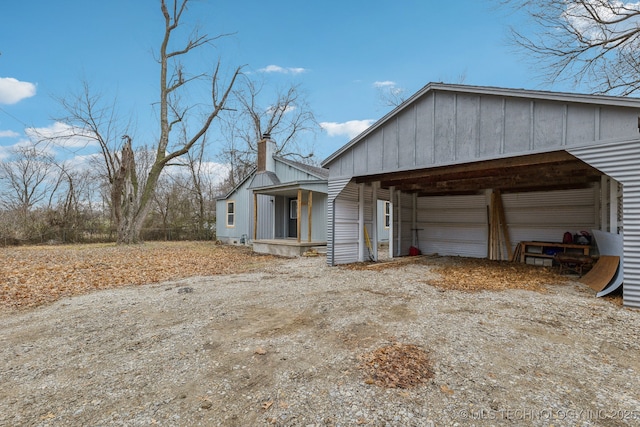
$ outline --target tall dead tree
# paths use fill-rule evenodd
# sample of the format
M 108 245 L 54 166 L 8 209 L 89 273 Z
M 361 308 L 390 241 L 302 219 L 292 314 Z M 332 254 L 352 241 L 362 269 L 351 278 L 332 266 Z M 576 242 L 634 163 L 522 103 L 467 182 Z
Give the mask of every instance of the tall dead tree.
M 138 243 L 141 239 L 141 230 L 153 204 L 153 196 L 162 172 L 173 161 L 188 153 L 191 149 L 205 134 L 214 120 L 224 108 L 236 80 L 242 69 L 238 66 L 221 89 L 220 59 L 211 72 L 190 74 L 180 60 L 196 50 L 209 46 L 224 35 L 210 36 L 195 31 L 182 42 L 173 40 L 190 0 L 159 0 L 160 9 L 164 22 L 164 32 L 158 54 L 159 72 L 159 138 L 153 146 L 154 157 L 142 178 L 137 176 L 138 165 L 132 139 L 126 135 L 122 145 L 117 143 L 117 139 L 126 128 L 119 128 L 114 108 L 99 108 L 101 98 L 91 94 L 87 83 L 82 95 L 71 100 L 60 100 L 69 115 L 61 120 L 69 126 L 66 138 L 81 136 L 98 142 L 110 189 L 112 216 L 118 233 L 117 240 L 119 244 Z M 206 100 L 185 101 L 184 91 L 191 83 L 204 82 L 208 85 L 208 95 Z M 116 130 L 123 131 L 117 136 Z

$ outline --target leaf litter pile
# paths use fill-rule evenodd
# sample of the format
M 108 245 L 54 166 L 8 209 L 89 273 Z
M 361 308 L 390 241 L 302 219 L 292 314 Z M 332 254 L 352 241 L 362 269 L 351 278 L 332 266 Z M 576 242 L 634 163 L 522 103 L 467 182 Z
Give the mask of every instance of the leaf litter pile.
M 496 261 L 472 258 L 450 258 L 449 262 L 438 266 L 432 270 L 440 276 L 437 280 L 429 281 L 431 285 L 444 289 L 467 291 L 489 290 L 496 291 L 511 289 L 521 289 L 539 292 L 545 292 L 548 285 L 564 284 L 570 281 L 566 276 L 560 275 L 550 268 L 525 264 L 516 262 Z
M 141 285 L 196 276 L 204 276 L 252 271 L 274 262 L 275 257 L 254 254 L 249 248 L 220 245 L 216 245 L 212 242 L 151 242 L 133 246 L 117 246 L 113 244 L 96 244 L 60 246 L 13 247 L 0 249 L 0 307 L 13 309 L 33 307 L 50 303 L 64 297 L 87 293 L 92 291 L 132 285 Z
M 425 283 L 444 290 L 456 290 L 469 292 L 486 290 L 493 291 L 501 291 L 511 289 L 520 289 L 541 292 L 545 292 L 548 285 L 556 285 L 568 283 L 571 279 L 565 276 L 560 275 L 552 268 L 530 265 L 517 262 L 497 261 L 477 258 L 457 257 L 446 257 L 434 255 L 405 257 L 386 262 L 374 263 L 359 263 L 346 267 L 357 270 L 383 270 L 391 268 L 401 268 L 407 265 L 426 265 L 430 267 L 430 272 L 435 273 L 438 277 L 429 280 Z
M 425 383 L 434 376 L 428 355 L 425 351 L 412 344 L 393 343 L 393 344 L 379 348 L 362 356 L 361 368 L 366 376 L 365 383 L 387 388 L 399 388 L 406 389 L 416 387 Z

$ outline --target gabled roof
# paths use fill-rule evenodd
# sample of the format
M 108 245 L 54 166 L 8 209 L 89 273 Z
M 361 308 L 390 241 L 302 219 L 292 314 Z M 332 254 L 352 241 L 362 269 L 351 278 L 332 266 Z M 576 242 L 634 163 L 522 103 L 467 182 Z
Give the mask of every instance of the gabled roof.
M 383 125 L 391 118 L 407 108 L 424 95 L 430 92 L 454 92 L 468 94 L 499 96 L 571 103 L 577 103 L 613 106 L 615 107 L 640 108 L 640 98 L 580 94 L 546 91 L 476 86 L 436 83 L 429 83 L 364 131 L 328 157 L 321 163 L 324 168 L 343 153 Z
M 322 181 L 327 181 L 329 176 L 329 170 L 324 168 L 314 166 L 295 161 L 278 156 L 274 156 L 274 159 L 315 177 Z M 217 200 L 223 200 L 229 198 L 240 187 L 257 174 L 257 167 L 253 167 L 249 174 L 242 180 L 231 190 L 223 196 L 215 198 Z M 269 183 L 263 180 L 258 187 L 273 185 L 277 186 L 281 184 L 279 179 L 275 173 L 271 172 L 261 172 L 259 173 L 268 175 L 267 177 L 271 182 Z
M 290 166 L 298 169 L 302 171 L 310 174 L 320 179 L 324 180 L 328 179 L 329 173 L 328 169 L 311 165 L 306 164 L 278 156 L 274 156 L 275 159 Z

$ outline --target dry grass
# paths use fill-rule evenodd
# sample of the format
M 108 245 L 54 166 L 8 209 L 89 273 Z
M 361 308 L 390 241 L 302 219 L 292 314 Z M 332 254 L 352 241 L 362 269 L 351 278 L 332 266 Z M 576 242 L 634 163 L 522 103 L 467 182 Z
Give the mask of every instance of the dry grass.
M 15 309 L 33 307 L 52 302 L 64 297 L 82 294 L 96 290 L 132 285 L 140 285 L 195 276 L 203 276 L 244 272 L 257 269 L 277 260 L 273 257 L 254 254 L 249 248 L 217 245 L 211 242 L 153 242 L 134 246 L 118 246 L 111 244 L 0 248 L 0 307 Z

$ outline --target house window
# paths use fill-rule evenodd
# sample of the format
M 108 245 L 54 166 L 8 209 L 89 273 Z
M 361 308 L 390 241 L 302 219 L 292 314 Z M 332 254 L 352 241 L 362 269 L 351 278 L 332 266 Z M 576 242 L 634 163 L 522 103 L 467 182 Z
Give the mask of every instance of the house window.
M 235 201 L 227 201 L 226 226 L 229 227 L 234 227 L 235 225 Z
M 391 212 L 391 204 L 389 201 L 385 201 L 384 204 L 384 226 L 386 229 L 390 228 Z
M 291 199 L 290 202 L 290 219 L 297 219 L 297 199 Z

